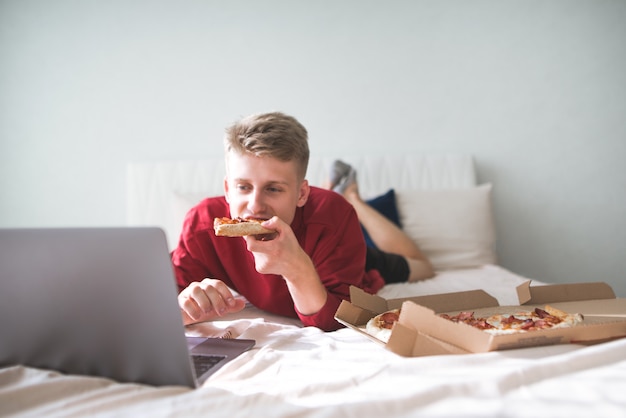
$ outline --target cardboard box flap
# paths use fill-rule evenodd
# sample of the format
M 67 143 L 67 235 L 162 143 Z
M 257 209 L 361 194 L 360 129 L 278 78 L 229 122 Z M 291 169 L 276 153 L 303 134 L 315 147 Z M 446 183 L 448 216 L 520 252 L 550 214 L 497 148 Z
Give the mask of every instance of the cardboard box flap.
M 519 304 L 522 305 L 528 302 L 531 298 L 530 287 L 531 281 L 529 280 L 525 282 L 516 287 L 517 294 L 518 296 Z
M 486 307 L 498 306 L 498 300 L 483 290 L 477 290 L 447 293 L 441 294 L 411 297 L 387 300 L 379 296 L 370 294 L 355 286 L 351 286 L 350 289 L 351 300 L 352 304 L 377 314 L 385 312 L 392 309 L 400 308 L 405 301 L 410 301 L 438 312 L 446 312 L 456 310 L 465 310 Z
M 615 299 L 601 299 L 585 301 L 551 303 L 551 306 L 566 312 L 583 314 L 585 318 L 596 317 L 610 318 L 615 317 L 626 318 L 626 298 L 617 298 Z
M 407 357 L 438 355 L 449 354 L 466 354 L 470 352 L 441 340 L 420 332 L 412 328 L 407 327 L 400 323 L 396 323 L 394 327 L 393 332 L 386 346 L 387 349 L 399 355 Z
M 402 356 L 407 357 L 413 356 L 413 352 L 418 333 L 415 329 L 407 327 L 400 323 L 396 323 L 394 326 L 393 331 L 386 345 L 386 348 L 395 353 Z M 436 348 L 434 353 L 439 354 L 439 352 Z
M 350 286 L 350 298 L 352 304 L 370 311 L 376 314 L 385 312 L 385 311 L 389 310 L 388 307 L 387 300 L 379 296 L 370 294 L 359 288 L 355 286 Z
M 482 290 L 467 291 L 439 294 L 407 298 L 403 300 L 410 301 L 438 312 L 461 311 L 480 308 L 499 306 L 497 299 Z
M 565 284 L 530 286 L 530 280 L 517 287 L 518 295 L 520 299 L 520 304 L 526 305 L 531 304 L 535 305 L 539 304 L 563 302 L 570 302 L 592 300 L 615 299 L 616 296 L 613 290 L 607 283 L 599 282 Z
M 345 325 L 350 324 L 356 326 L 362 325 L 366 324 L 368 320 L 373 316 L 372 312 L 360 308 L 356 306 L 345 300 L 343 300 L 340 305 L 335 315 L 335 318 Z

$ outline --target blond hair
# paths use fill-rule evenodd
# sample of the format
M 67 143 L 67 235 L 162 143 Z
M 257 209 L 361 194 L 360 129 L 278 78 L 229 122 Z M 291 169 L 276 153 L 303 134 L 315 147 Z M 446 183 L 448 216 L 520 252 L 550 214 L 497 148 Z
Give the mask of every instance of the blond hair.
M 270 112 L 251 115 L 240 120 L 227 128 L 224 143 L 226 155 L 230 152 L 235 152 L 241 155 L 248 153 L 258 157 L 271 157 L 283 162 L 296 161 L 300 178 L 304 179 L 307 171 L 310 152 L 308 144 L 308 133 L 304 126 L 293 117 L 280 112 Z

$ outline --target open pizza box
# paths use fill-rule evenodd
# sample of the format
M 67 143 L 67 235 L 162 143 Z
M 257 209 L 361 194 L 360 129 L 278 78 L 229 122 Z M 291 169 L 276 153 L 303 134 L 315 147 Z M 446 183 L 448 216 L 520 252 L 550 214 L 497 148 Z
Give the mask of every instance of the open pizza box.
M 399 355 L 410 357 L 443 354 L 459 354 L 568 343 L 591 344 L 626 337 L 626 299 L 616 297 L 610 286 L 603 282 L 572 284 L 532 286 L 528 280 L 516 288 L 520 304 L 515 306 L 499 306 L 497 299 L 482 290 L 477 290 L 388 300 L 378 296 L 369 294 L 356 287 L 350 287 L 351 302 L 343 300 L 334 317 L 341 323 L 361 333 Z M 495 314 L 514 314 L 521 311 L 528 311 L 538 307 L 543 309 L 547 304 L 569 313 L 579 313 L 584 315 L 584 322 L 573 327 L 546 329 L 500 335 L 493 335 L 463 323 L 456 323 L 441 317 L 441 312 L 453 315 L 463 311 L 473 311 L 476 316 L 487 316 Z M 400 318 L 393 328 L 389 340 L 386 344 L 365 331 L 368 320 L 378 314 L 397 308 L 401 309 Z

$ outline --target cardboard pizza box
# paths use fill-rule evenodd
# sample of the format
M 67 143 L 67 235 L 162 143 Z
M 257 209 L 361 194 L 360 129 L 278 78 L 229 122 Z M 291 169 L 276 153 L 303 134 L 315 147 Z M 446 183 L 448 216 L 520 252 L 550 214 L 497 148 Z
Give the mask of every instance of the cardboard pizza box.
M 416 356 L 472 353 L 547 345 L 573 343 L 592 344 L 626 336 L 626 299 L 618 299 L 611 288 L 605 283 L 593 283 L 532 286 L 529 280 L 516 288 L 520 304 L 513 306 L 500 306 L 495 298 L 480 290 L 387 300 L 376 295 L 371 295 L 355 287 L 351 287 L 351 302 L 343 301 L 335 316 L 339 322 L 365 335 L 399 355 Z M 493 335 L 463 323 L 455 323 L 439 316 L 440 313 L 455 314 L 462 311 L 474 311 L 476 316 L 484 316 L 496 313 L 512 313 L 531 310 L 535 307 L 545 307 L 546 303 L 570 313 L 582 313 L 585 317 L 584 323 L 572 328 L 558 328 L 502 335 Z M 386 344 L 367 333 L 365 327 L 367 321 L 377 314 L 401 307 L 400 318 L 392 330 L 390 339 Z
M 498 300 L 482 290 L 478 290 L 441 294 L 393 299 L 386 299 L 379 296 L 370 294 L 355 286 L 350 286 L 350 302 L 343 300 L 334 317 L 341 323 L 362 333 L 376 342 L 383 344 L 380 340 L 365 332 L 364 328 L 368 320 L 378 314 L 394 309 L 401 308 L 404 302 L 409 301 L 422 306 L 442 311 L 449 311 L 455 309 L 468 310 L 483 307 L 493 307 L 498 306 Z

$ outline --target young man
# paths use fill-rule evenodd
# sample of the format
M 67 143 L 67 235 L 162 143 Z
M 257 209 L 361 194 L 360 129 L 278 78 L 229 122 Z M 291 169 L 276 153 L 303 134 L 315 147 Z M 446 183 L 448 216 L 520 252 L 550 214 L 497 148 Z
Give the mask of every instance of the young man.
M 305 178 L 309 158 L 308 135 L 306 129 L 293 117 L 280 113 L 265 113 L 245 118 L 228 129 L 225 138 L 226 176 L 224 182 L 225 196 L 205 199 L 187 213 L 177 248 L 172 253 L 172 260 L 180 291 L 178 299 L 185 324 L 215 319 L 227 313 L 243 310 L 244 302 L 233 297 L 231 288 L 259 308 L 277 314 L 299 318 L 305 326 L 315 326 L 327 331 L 339 328 L 334 315 L 341 301 L 349 298 L 349 286 L 355 285 L 371 293 L 377 292 L 385 283 L 377 269 L 366 271 L 366 246 L 355 210 L 344 198 L 335 192 L 310 186 Z M 216 236 L 213 229 L 213 221 L 215 217 L 267 218 L 263 225 L 277 232 L 272 239 L 264 240 L 251 236 L 233 238 Z

